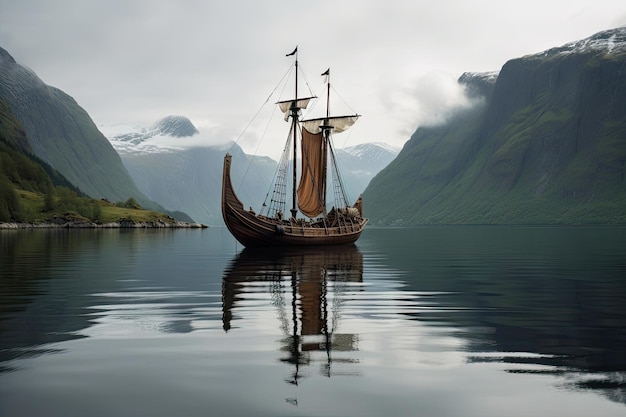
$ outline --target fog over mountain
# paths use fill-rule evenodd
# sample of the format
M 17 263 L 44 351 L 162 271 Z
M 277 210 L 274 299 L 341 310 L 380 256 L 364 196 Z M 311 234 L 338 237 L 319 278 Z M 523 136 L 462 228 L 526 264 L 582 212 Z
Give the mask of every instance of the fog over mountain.
M 147 127 L 121 125 L 101 127 L 121 157 L 132 178 L 146 195 L 168 208 L 186 212 L 195 220 L 207 224 L 222 224 L 221 211 L 221 185 L 224 154 L 228 152 L 233 155 L 232 176 L 239 196 L 243 202 L 258 211 L 266 196 L 276 170 L 277 162 L 267 157 L 246 155 L 238 145 L 232 142 L 213 146 L 199 146 L 197 139 L 203 135 L 185 116 L 168 116 Z M 336 156 L 342 168 L 343 180 L 349 195 L 355 200 L 363 191 L 371 178 L 388 164 L 398 153 L 399 149 L 380 143 L 369 143 L 336 150 Z

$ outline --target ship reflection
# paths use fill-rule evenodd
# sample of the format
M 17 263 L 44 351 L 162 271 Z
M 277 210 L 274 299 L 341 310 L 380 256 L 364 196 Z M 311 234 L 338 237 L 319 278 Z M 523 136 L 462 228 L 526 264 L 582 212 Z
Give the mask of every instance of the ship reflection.
M 342 366 L 337 370 L 337 364 L 348 365 L 358 363 L 356 359 L 338 356 L 357 351 L 358 335 L 339 332 L 341 305 L 346 288 L 351 283 L 361 283 L 363 278 L 363 256 L 354 245 L 326 248 L 274 249 L 246 248 L 234 259 L 226 270 L 222 285 L 223 309 L 223 327 L 226 332 L 230 330 L 234 312 L 250 293 L 245 288 L 250 285 L 263 286 L 270 296 L 272 305 L 278 310 L 279 325 L 284 336 L 280 341 L 281 361 L 295 366 L 287 382 L 297 385 L 303 367 L 317 362 L 321 363 L 320 373 L 325 376 L 359 374 Z

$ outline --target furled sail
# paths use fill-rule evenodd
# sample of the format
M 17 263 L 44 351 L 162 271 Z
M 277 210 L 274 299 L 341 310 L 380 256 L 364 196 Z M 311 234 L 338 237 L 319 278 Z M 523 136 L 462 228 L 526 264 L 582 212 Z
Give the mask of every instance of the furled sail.
M 297 191 L 298 201 L 298 206 L 301 212 L 310 218 L 314 218 L 325 211 L 325 195 L 326 191 L 325 186 L 326 152 L 323 135 L 321 131 L 317 133 L 311 133 L 306 128 L 302 128 L 302 173 Z
M 319 133 L 322 129 L 322 127 L 328 127 L 332 129 L 334 133 L 339 133 L 344 131 L 350 128 L 356 121 L 360 116 L 358 115 L 351 115 L 349 116 L 341 116 L 312 119 L 302 121 L 303 127 L 310 132 L 315 133 Z

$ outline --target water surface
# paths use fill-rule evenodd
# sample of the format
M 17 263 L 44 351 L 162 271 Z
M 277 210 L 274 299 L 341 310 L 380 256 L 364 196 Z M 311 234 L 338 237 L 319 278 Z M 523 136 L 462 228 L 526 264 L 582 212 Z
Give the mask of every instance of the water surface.
M 243 250 L 223 227 L 200 230 L 60 230 L 0 231 L 0 416 L 381 416 L 526 416 L 530 415 L 623 416 L 626 412 L 626 256 L 626 229 L 599 227 L 463 227 L 367 229 L 356 246 L 301 251 Z

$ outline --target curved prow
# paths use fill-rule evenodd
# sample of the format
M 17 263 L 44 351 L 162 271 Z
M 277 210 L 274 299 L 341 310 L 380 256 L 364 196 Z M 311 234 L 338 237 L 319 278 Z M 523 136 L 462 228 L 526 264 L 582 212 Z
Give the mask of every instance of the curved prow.
M 224 158 L 223 174 L 222 187 L 222 213 L 225 221 L 228 223 L 225 214 L 225 208 L 227 204 L 236 208 L 243 209 L 243 203 L 239 199 L 236 194 L 233 188 L 231 180 L 230 172 L 232 156 L 228 152 Z

